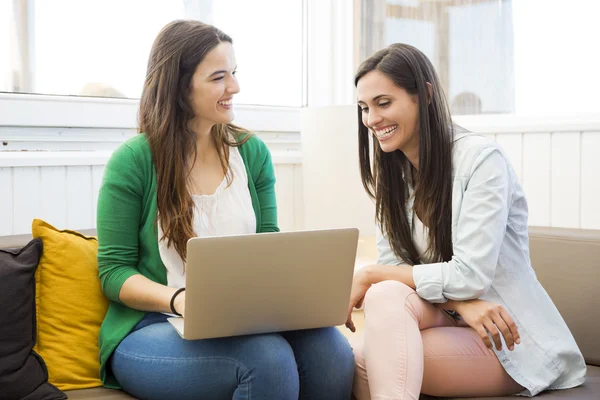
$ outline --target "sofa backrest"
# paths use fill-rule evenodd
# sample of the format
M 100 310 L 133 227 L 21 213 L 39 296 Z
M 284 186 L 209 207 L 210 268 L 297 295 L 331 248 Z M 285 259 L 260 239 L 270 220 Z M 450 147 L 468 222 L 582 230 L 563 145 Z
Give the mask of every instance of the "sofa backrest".
M 596 338 L 600 333 L 600 273 L 600 230 L 565 229 L 561 228 L 529 227 L 531 261 L 539 280 L 547 291 L 571 330 L 588 364 L 600 365 L 600 342 Z M 16 248 L 24 246 L 31 240 L 31 235 L 12 236 L 0 237 L 0 248 Z M 92 237 L 97 233 L 93 230 L 80 230 L 84 234 Z
M 600 342 L 597 338 L 600 332 L 600 230 L 567 229 L 561 228 L 529 227 L 529 231 L 531 260 L 538 279 L 551 297 L 570 329 L 588 364 L 600 365 Z
M 23 235 L 0 236 L 0 249 L 7 249 L 20 248 L 26 245 L 30 241 L 32 240 L 32 234 L 21 234 Z M 96 236 L 97 234 L 95 229 L 89 229 L 87 230 L 77 230 L 82 234 L 88 236 Z

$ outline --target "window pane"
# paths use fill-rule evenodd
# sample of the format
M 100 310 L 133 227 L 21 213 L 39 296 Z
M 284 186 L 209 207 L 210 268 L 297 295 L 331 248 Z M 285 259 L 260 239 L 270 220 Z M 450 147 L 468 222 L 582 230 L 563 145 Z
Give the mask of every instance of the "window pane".
M 33 91 L 37 93 L 77 95 L 78 94 L 114 97 L 140 97 L 145 76 L 147 60 L 153 39 L 164 25 L 174 19 L 183 17 L 183 2 L 168 0 L 156 0 L 149 2 L 142 0 L 113 0 L 91 1 L 69 0 L 43 0 L 35 2 L 34 23 L 35 70 Z
M 30 61 L 32 71 L 29 88 L 21 91 L 46 94 L 82 95 L 139 98 L 145 77 L 147 60 L 153 40 L 164 25 L 173 20 L 182 18 L 195 19 L 215 25 L 233 38 L 236 54 L 241 91 L 238 97 L 238 103 L 287 106 L 301 106 L 302 100 L 302 0 L 107 0 L 38 0 L 27 2 L 30 18 L 22 23 L 31 25 L 28 37 L 23 47 L 32 54 Z M 2 31 L 2 40 L 9 36 Z M 3 85 L 0 90 L 11 90 Z M 11 15 L 2 11 L 0 15 Z M 1 54 L 6 54 L 0 46 Z M 11 3 L 3 0 L 2 4 Z
M 512 2 L 494 0 L 434 1 L 387 1 L 385 25 L 386 30 L 385 45 L 400 42 L 411 44 L 424 52 L 433 63 L 439 75 L 448 98 L 452 114 L 509 113 L 514 112 L 514 85 L 513 56 L 514 50 L 512 24 Z
M 536 0 L 514 0 L 515 71 L 516 75 L 516 110 L 520 113 L 600 113 L 600 55 L 598 41 L 600 37 L 600 24 L 597 19 L 600 14 L 600 2 L 585 0 L 554 1 Z
M 0 91 L 13 91 L 13 70 L 16 66 L 14 64 L 15 60 L 14 53 L 16 51 L 15 40 L 15 34 L 13 20 L 13 10 L 11 1 L 4 0 L 0 0 Z
M 302 22 L 302 0 L 214 0 L 213 5 L 213 18 L 214 24 L 232 37 L 236 53 L 236 58 L 239 66 L 237 76 L 242 90 L 237 97 L 241 104 L 264 104 L 288 106 L 302 106 L 302 59 L 302 37 L 303 33 Z
M 388 44 L 400 42 L 411 44 L 423 51 L 431 60 L 439 74 L 453 114 L 501 113 L 536 114 L 599 112 L 600 104 L 596 96 L 600 89 L 600 53 L 591 49 L 597 48 L 596 38 L 600 36 L 600 25 L 596 21 L 600 11 L 600 3 L 586 0 L 559 1 L 535 0 L 361 0 L 362 21 L 360 50 L 361 60 Z

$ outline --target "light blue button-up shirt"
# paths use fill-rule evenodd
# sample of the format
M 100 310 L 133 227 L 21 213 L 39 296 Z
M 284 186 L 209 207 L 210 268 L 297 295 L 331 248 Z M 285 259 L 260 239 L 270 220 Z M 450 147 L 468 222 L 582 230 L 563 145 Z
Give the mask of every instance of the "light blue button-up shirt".
M 482 299 L 503 305 L 517 323 L 522 343 L 515 346 L 513 351 L 508 351 L 505 344 L 501 351 L 493 350 L 511 378 L 527 389 L 520 395 L 533 396 L 544 390 L 574 387 L 584 382 L 586 371 L 584 359 L 569 329 L 550 298 L 537 279 L 530 261 L 527 223 L 528 209 L 524 193 L 508 160 L 497 143 L 483 136 L 461 133 L 455 136 L 453 151 L 453 177 L 452 224 L 453 256 L 451 261 L 417 265 L 412 270 L 418 296 L 432 303 L 442 303 L 450 299 L 455 300 Z M 378 265 L 399 265 L 404 263 L 392 250 L 386 236 L 377 228 Z M 412 221 L 412 201 L 407 206 L 408 221 Z

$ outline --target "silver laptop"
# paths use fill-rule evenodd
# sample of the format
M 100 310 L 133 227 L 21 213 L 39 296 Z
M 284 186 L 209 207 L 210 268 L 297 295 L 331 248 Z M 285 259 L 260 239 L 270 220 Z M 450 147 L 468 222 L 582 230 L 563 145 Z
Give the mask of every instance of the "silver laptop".
M 341 325 L 346 321 L 359 233 L 357 228 L 258 234 L 189 239 L 187 246 L 185 318 L 169 318 L 170 322 L 184 339 L 202 339 L 323 327 Z

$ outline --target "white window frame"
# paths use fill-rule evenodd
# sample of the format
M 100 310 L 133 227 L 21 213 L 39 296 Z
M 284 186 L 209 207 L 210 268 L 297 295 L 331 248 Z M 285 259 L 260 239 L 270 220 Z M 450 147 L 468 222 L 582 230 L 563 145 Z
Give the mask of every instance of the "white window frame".
M 252 105 L 237 105 L 235 123 L 251 131 L 289 135 L 298 141 L 297 147 L 300 151 L 301 114 L 304 107 L 315 107 L 355 103 L 355 95 L 352 83 L 354 73 L 359 63 L 360 15 L 360 0 L 303 0 L 303 72 L 303 107 L 281 107 Z M 44 127 L 99 128 L 133 130 L 138 128 L 137 118 L 139 99 L 98 98 L 75 96 L 63 96 L 11 93 L 0 93 L 0 130 L 10 127 Z M 556 125 L 557 116 L 517 116 L 513 114 L 488 114 L 475 116 L 461 115 L 453 118 L 473 130 L 483 133 L 501 130 L 517 130 L 529 127 L 534 124 L 538 126 Z M 597 126 L 598 114 L 591 116 L 578 116 L 577 129 L 591 125 Z M 563 115 L 559 119 L 573 121 L 573 116 Z M 553 121 L 546 124 L 541 121 Z
M 303 0 L 303 107 L 283 107 L 252 105 L 236 105 L 236 117 L 234 123 L 255 132 L 299 133 L 301 129 L 301 111 L 304 107 L 352 104 L 356 101 L 352 81 L 358 61 L 356 47 L 358 35 L 357 10 L 360 0 Z M 93 97 L 12 93 L 0 93 L 0 127 L 67 127 L 137 129 L 138 99 L 97 98 Z
M 137 116 L 139 106 L 139 99 L 96 98 L 92 97 L 13 93 L 0 93 L 0 128 L 5 127 L 68 127 L 138 129 Z M 324 105 L 328 105 L 336 92 L 328 80 L 327 96 L 322 96 L 324 89 L 322 82 L 314 82 L 311 86 L 310 61 L 315 59 L 313 45 L 318 43 L 319 49 L 332 49 L 338 47 L 330 39 L 326 44 L 322 39 L 309 44 L 309 31 L 315 27 L 310 20 L 316 15 L 323 15 L 322 10 L 327 10 L 328 15 L 339 10 L 339 4 L 343 4 L 346 0 L 303 0 L 303 43 L 302 47 L 303 63 L 302 107 L 287 107 L 252 105 L 237 105 L 235 123 L 249 130 L 259 132 L 300 133 L 301 109 L 311 103 L 309 96 L 325 99 Z M 328 31 L 327 26 L 320 26 L 320 31 Z M 26 19 L 26 13 L 22 12 L 21 17 Z M 326 75 L 331 77 L 331 71 L 327 70 Z M 351 11 L 353 7 L 345 7 Z
M 139 104 L 139 99 L 100 98 L 73 96 L 57 96 L 26 94 L 0 93 L 0 127 L 4 126 L 23 127 L 68 127 L 138 129 L 137 117 Z M 277 132 L 300 132 L 299 108 L 240 105 L 235 107 L 236 116 L 235 123 L 252 131 Z

